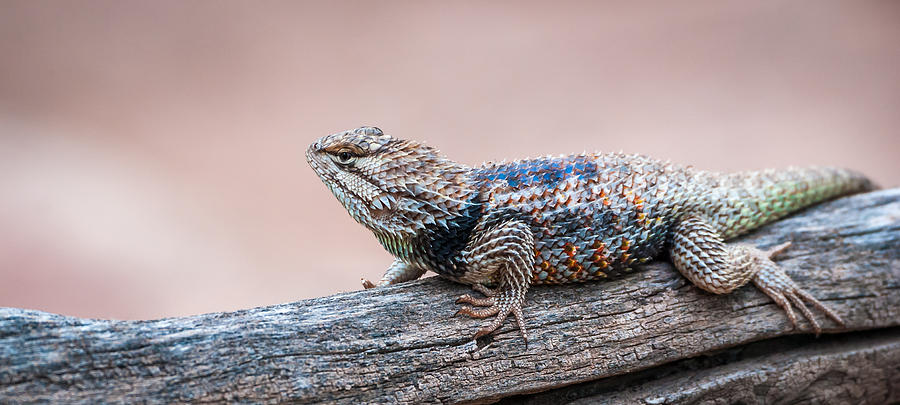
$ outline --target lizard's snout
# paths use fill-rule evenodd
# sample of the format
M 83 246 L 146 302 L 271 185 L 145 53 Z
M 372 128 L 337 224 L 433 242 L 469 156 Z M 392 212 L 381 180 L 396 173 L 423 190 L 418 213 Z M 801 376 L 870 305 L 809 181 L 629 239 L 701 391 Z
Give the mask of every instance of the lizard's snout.
M 316 168 L 314 157 L 314 153 L 318 153 L 322 150 L 321 141 L 316 141 L 310 145 L 306 151 L 305 156 L 308 163 L 314 168 Z

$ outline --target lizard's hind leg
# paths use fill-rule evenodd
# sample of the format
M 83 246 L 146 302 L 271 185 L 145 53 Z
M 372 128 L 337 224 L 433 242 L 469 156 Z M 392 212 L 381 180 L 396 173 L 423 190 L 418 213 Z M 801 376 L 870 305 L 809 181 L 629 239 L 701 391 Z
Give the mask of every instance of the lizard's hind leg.
M 513 315 L 527 345 L 527 336 L 522 311 L 525 295 L 530 285 L 534 247 L 533 236 L 529 227 L 520 221 L 512 220 L 477 232 L 473 237 L 462 254 L 467 265 L 467 270 L 461 281 L 472 283 L 474 289 L 485 294 L 486 298 L 475 298 L 467 294 L 460 297 L 456 303 L 466 303 L 487 308 L 477 310 L 467 306 L 462 307 L 456 314 L 463 314 L 476 318 L 484 318 L 495 315 L 495 319 L 475 333 L 475 338 L 490 334 L 502 325 L 508 315 Z M 498 287 L 492 290 L 481 284 L 486 279 L 496 280 Z
M 676 228 L 671 241 L 669 252 L 674 265 L 680 272 L 694 284 L 707 291 L 718 294 L 726 294 L 751 281 L 778 304 L 786 313 L 793 326 L 797 328 L 797 319 L 791 305 L 796 306 L 808 320 L 816 334 L 820 333 L 821 329 L 814 316 L 804 302 L 811 304 L 843 327 L 843 322 L 840 317 L 811 295 L 799 288 L 781 268 L 770 259 L 785 249 L 789 244 L 782 245 L 765 252 L 754 247 L 737 244 L 726 244 L 716 230 L 700 217 L 688 217 L 680 222 Z

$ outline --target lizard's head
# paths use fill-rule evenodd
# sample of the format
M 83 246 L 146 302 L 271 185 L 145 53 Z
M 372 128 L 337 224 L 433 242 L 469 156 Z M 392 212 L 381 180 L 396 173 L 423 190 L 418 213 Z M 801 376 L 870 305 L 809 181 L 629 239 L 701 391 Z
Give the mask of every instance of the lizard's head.
M 393 138 L 374 127 L 361 127 L 320 138 L 307 149 L 306 156 L 311 167 L 348 211 L 353 218 L 374 232 L 390 251 L 388 244 L 414 235 L 428 225 L 444 224 L 468 206 L 475 193 L 467 184 L 468 169 L 441 156 L 437 150 L 417 142 Z

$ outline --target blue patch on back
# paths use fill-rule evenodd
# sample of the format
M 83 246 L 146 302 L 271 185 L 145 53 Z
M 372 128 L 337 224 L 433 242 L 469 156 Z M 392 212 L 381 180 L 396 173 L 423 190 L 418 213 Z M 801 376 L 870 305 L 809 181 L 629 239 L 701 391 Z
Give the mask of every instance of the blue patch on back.
M 523 188 L 538 185 L 545 185 L 549 187 L 553 187 L 570 175 L 577 174 L 579 179 L 585 179 L 595 177 L 598 169 L 597 164 L 585 156 L 571 156 L 564 158 L 523 161 L 504 165 L 478 169 L 475 176 L 476 181 L 492 182 L 505 180 L 508 186 L 512 188 Z
M 585 179 L 589 178 L 596 177 L 598 169 L 597 165 L 594 161 L 589 161 L 582 165 L 581 173 L 579 173 L 579 179 Z

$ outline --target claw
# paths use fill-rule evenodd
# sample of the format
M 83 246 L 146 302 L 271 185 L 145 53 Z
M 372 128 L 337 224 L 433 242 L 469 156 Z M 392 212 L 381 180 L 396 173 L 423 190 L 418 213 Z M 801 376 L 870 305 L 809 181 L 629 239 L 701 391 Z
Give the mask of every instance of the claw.
M 364 288 L 365 289 L 369 289 L 374 288 L 377 286 L 376 285 L 367 279 L 363 278 L 361 278 L 362 284 Z

